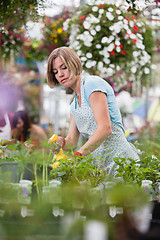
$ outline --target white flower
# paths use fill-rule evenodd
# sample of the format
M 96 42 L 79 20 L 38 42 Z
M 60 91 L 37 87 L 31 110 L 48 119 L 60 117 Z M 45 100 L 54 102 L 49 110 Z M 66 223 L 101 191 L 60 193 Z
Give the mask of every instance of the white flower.
M 88 41 L 92 42 L 93 41 L 93 37 L 90 35 L 87 36 L 88 40 Z
M 138 57 L 140 53 L 141 52 L 135 51 L 133 51 L 133 55 L 134 57 Z
M 108 43 L 110 43 L 114 40 L 114 36 L 112 35 L 110 35 L 108 41 Z
M 88 21 L 84 21 L 83 25 L 85 29 L 89 29 L 91 25 L 92 24 Z
M 63 24 L 63 30 L 66 31 L 68 30 L 68 24 L 70 20 L 71 19 L 67 19 Z
M 140 60 L 139 63 L 142 67 L 143 66 L 145 65 L 145 61 L 144 60 Z
M 100 44 L 96 44 L 96 48 L 99 49 L 102 47 Z
M 138 22 L 136 24 L 138 27 L 142 27 L 143 23 L 141 22 L 142 23 Z
M 143 40 L 143 36 L 141 34 L 137 33 L 137 35 L 136 33 L 137 37 L 141 39 L 142 40 Z
M 92 11 L 95 12 L 99 11 L 98 10 L 98 8 L 99 7 L 96 6 L 92 7 Z
M 120 44 L 120 43 L 119 39 L 116 39 L 115 41 L 115 45 L 119 46 Z
M 105 64 L 110 64 L 110 59 L 104 57 L 103 61 L 104 61 Z
M 108 38 L 106 36 L 101 39 L 101 43 L 105 43 L 108 42 Z
M 112 21 L 114 18 L 114 17 L 110 12 L 106 12 L 106 17 L 110 20 Z
M 92 45 L 92 43 L 88 41 L 84 41 L 84 45 L 88 47 L 91 47 Z
M 121 51 L 120 47 L 116 47 L 116 51 L 119 52 Z
M 94 61 L 96 60 L 92 61 L 92 66 L 95 66 L 96 65 L 96 61 Z
M 121 11 L 117 9 L 116 12 L 119 16 L 121 13 Z
M 85 26 L 87 22 L 87 26 L 88 28 L 89 23 L 91 25 L 93 23 L 98 23 L 101 21 L 92 14 L 89 14 L 86 18 L 83 24 L 85 24 Z
M 128 25 L 128 21 L 125 19 L 123 19 L 124 24 Z
M 131 69 L 132 74 L 133 73 L 136 73 L 137 69 L 134 65 Z
M 100 71 L 102 67 L 103 69 L 103 62 L 99 61 L 97 67 Z
M 82 55 L 82 51 L 80 50 L 78 50 L 77 53 L 78 56 L 81 56 Z
M 99 9 L 99 13 L 102 14 L 104 13 L 104 9 Z
M 95 28 L 97 32 L 101 30 L 101 26 L 99 25 L 98 24 Z
M 92 58 L 92 53 L 87 53 L 86 56 L 88 58 Z
M 114 48 L 114 44 L 112 42 L 108 47 L 107 49 L 109 52 L 113 50 Z
M 102 74 L 106 73 L 107 69 L 108 68 L 103 67 L 102 69 L 101 67 L 101 72 Z
M 123 20 L 123 16 L 118 16 L 118 20 Z
M 146 6 L 145 0 L 140 0 L 142 1 L 137 0 L 134 2 L 137 10 L 142 10 L 147 7 Z
M 104 49 L 99 51 L 99 54 L 105 56 L 103 57 L 107 58 L 111 55 L 108 53 L 108 51 L 107 47 L 104 47 Z
M 132 33 L 131 35 L 130 33 L 130 38 L 133 39 L 137 38 L 136 37 L 136 35 Z
M 109 13 L 110 12 L 113 12 L 113 8 L 109 7 L 111 8 L 108 8 Z
M 108 76 L 112 76 L 113 74 L 113 69 L 111 68 L 107 68 L 107 72 Z
M 116 0 L 115 3 L 115 4 L 117 7 L 122 6 L 124 5 L 122 5 L 123 1 L 121 0 Z
M 127 31 L 127 35 L 128 33 L 129 35 L 133 33 L 132 32 L 129 28 Z
M 80 46 L 78 41 L 74 41 L 72 44 L 72 47 L 76 50 L 77 50 L 81 47 Z
M 149 68 L 145 67 L 144 69 L 144 73 L 147 74 L 151 73 L 150 72 Z
M 136 43 L 136 47 L 143 50 L 145 49 L 145 45 L 144 47 L 142 40 L 138 39 Z
M 87 61 L 85 66 L 88 68 L 91 68 L 92 66 L 92 61 L 88 60 L 90 61 Z
M 93 28 L 90 33 L 91 33 L 94 37 L 97 33 Z
M 134 25 L 134 22 L 133 21 L 129 21 L 130 28 L 131 27 L 135 26 Z
M 128 31 L 129 27 L 126 23 L 125 25 L 124 23 L 123 28 Z
M 152 159 L 159 159 L 154 155 L 152 155 Z
M 85 57 L 81 57 L 81 61 L 83 61 L 83 62 L 87 60 L 87 58 Z
M 116 67 L 117 72 L 118 71 L 122 68 L 118 65 Z
M 82 33 L 86 36 L 90 35 L 89 34 L 89 31 L 85 31 Z
M 115 31 L 115 33 L 119 33 L 123 27 L 123 23 L 124 22 L 120 21 L 115 23 L 109 28 L 111 31 Z M 112 32 L 112 34 L 113 34 L 113 33 Z

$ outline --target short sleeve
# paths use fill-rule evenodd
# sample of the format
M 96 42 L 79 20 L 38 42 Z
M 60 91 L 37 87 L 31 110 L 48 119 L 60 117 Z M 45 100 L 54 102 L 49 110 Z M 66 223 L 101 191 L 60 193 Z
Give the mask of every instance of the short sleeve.
M 106 85 L 106 81 L 100 78 L 101 77 L 94 76 L 90 76 L 86 78 L 84 86 L 85 95 L 88 100 L 89 98 L 89 97 L 91 94 L 92 93 L 96 91 L 100 91 L 105 93 L 108 94 L 107 88 Z

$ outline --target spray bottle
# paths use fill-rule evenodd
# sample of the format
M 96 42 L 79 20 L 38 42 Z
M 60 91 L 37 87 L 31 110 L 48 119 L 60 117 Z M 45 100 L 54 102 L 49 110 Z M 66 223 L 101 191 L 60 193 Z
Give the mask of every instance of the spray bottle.
M 65 159 L 67 159 L 67 157 L 63 152 L 63 150 L 61 144 L 57 144 L 57 145 L 54 149 L 53 151 L 54 155 L 52 160 L 53 162 L 53 164 L 51 164 L 52 168 L 55 168 L 59 166 L 60 164 L 60 160 Z M 58 135 L 54 134 L 53 134 L 51 138 L 49 139 L 48 143 L 57 143 L 58 137 L 59 139 Z

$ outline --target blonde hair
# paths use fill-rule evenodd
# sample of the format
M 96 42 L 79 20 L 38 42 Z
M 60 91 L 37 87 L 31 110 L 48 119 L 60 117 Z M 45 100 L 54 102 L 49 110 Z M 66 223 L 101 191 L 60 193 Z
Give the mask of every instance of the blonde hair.
M 47 67 L 47 80 L 48 84 L 50 87 L 51 88 L 55 87 L 58 83 L 58 82 L 54 74 L 53 69 L 53 61 L 58 57 L 60 57 L 61 58 L 68 69 L 70 73 L 70 79 L 74 76 L 80 75 L 82 72 L 82 65 L 80 60 L 78 56 L 73 49 L 72 49 L 68 47 L 59 47 L 61 48 L 56 48 L 56 49 L 52 51 L 48 58 Z

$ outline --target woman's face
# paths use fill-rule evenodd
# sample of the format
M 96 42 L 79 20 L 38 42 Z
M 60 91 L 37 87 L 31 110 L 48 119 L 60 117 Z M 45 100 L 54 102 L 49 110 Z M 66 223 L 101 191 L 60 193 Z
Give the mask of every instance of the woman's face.
M 56 57 L 58 58 L 54 59 L 53 64 L 53 72 L 55 76 L 55 77 L 59 83 L 65 87 L 65 88 L 70 87 L 72 88 L 75 84 L 76 80 L 76 77 L 74 77 L 71 79 L 69 79 L 70 75 L 70 73 L 67 67 L 64 63 L 62 59 L 60 57 Z
M 22 119 L 20 118 L 19 117 L 17 123 L 16 128 L 17 128 L 22 131 L 23 129 L 24 123 Z

